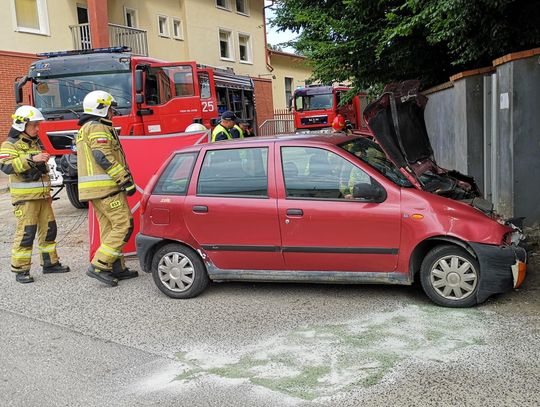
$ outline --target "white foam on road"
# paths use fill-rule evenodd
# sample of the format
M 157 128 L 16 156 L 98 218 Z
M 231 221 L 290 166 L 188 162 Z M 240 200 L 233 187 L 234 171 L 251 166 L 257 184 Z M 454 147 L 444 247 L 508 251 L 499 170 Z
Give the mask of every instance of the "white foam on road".
M 246 382 L 282 394 L 289 404 L 293 400 L 315 400 L 333 396 L 360 386 L 366 387 L 378 384 L 398 363 L 409 358 L 443 363 L 459 357 L 459 350 L 472 346 L 481 346 L 486 336 L 485 315 L 474 309 L 457 310 L 430 306 L 411 306 L 369 315 L 341 323 L 316 326 L 306 326 L 266 339 L 247 347 L 238 348 L 231 344 L 227 344 L 220 348 L 203 346 L 193 346 L 177 354 L 183 368 L 176 371 L 176 380 L 171 381 L 172 371 L 163 376 L 150 378 L 148 382 L 157 387 L 160 380 L 168 381 L 170 386 L 187 389 L 191 381 L 209 380 L 211 376 L 214 383 L 220 378 L 221 385 Z

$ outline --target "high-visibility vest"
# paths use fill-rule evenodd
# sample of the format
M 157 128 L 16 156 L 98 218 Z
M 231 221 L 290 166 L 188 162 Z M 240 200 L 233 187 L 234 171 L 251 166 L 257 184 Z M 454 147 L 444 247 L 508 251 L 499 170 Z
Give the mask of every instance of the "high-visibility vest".
M 76 139 L 79 200 L 85 201 L 102 198 L 120 190 L 122 185 L 132 178 L 117 134 L 110 121 L 96 118 L 95 121 L 86 122 L 79 131 Z
M 242 128 L 237 124 L 235 124 L 233 128 L 237 130 L 239 135 L 239 139 L 243 139 L 244 137 L 244 132 Z
M 45 163 L 34 163 L 31 156 L 41 153 L 42 149 L 37 138 L 31 138 L 24 133 L 14 134 L 11 131 L 7 140 L 3 142 L 0 148 L 0 169 L 4 172 L 9 175 L 9 186 L 12 202 L 13 203 L 30 200 L 45 199 L 49 199 L 51 190 L 48 165 Z
M 220 133 L 224 133 L 226 136 L 228 140 L 232 140 L 232 135 L 228 132 L 230 131 L 220 124 L 218 124 L 214 129 L 212 133 L 212 135 L 211 142 L 215 142 L 217 138 L 217 137 Z

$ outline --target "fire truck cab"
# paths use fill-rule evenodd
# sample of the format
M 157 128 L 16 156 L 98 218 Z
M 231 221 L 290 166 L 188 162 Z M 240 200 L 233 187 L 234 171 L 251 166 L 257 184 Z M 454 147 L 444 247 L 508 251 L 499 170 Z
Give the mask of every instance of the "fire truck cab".
M 339 113 L 352 124 L 353 129 L 365 132 L 369 132 L 367 125 L 362 115 L 362 111 L 367 105 L 367 94 L 362 93 L 355 95 L 350 103 L 342 104 L 343 95 L 350 91 L 350 87 L 342 86 L 309 85 L 309 86 L 298 88 L 293 92 L 292 105 L 294 116 L 294 124 L 296 132 L 304 132 L 326 130 L 330 132 L 333 120 Z
M 191 123 L 201 123 L 209 129 L 218 121 L 221 113 L 227 110 L 234 111 L 237 116 L 247 121 L 255 128 L 254 86 L 251 78 L 234 74 L 229 70 L 200 65 L 195 62 L 166 62 L 151 58 L 132 55 L 126 46 L 78 51 L 69 51 L 38 54 L 41 59 L 31 64 L 27 75 L 15 83 L 15 94 L 17 103 L 23 103 L 22 88 L 26 83 L 31 82 L 30 103 L 42 112 L 46 120 L 40 127 L 40 139 L 46 151 L 57 157 L 56 164 L 61 173 L 70 200 L 74 206 L 83 208 L 87 205 L 78 201 L 76 166 L 76 158 L 73 154 L 73 140 L 79 128 L 76 121 L 83 112 L 82 102 L 86 94 L 94 90 L 103 90 L 112 94 L 118 104 L 118 115 L 113 118 L 113 124 L 122 136 L 142 136 L 163 135 L 183 132 Z

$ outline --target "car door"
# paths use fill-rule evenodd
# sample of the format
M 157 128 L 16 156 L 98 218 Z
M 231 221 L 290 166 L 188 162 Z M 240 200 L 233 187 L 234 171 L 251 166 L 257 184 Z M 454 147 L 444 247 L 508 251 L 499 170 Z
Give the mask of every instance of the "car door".
M 282 248 L 286 268 L 291 270 L 388 272 L 396 269 L 400 242 L 400 196 L 398 188 L 385 188 L 375 179 L 367 173 L 360 163 L 354 163 L 339 153 L 338 149 L 331 151 L 327 149 L 298 145 L 283 145 L 276 149 L 276 159 L 278 195 L 278 208 L 282 239 Z M 353 198 L 355 185 L 368 188 L 372 186 L 381 189 L 381 199 L 371 199 Z
M 192 235 L 217 268 L 231 270 L 279 270 L 283 268 L 283 258 L 280 251 L 281 242 L 278 219 L 275 186 L 273 152 L 269 150 L 268 146 L 231 148 L 234 142 L 220 143 L 223 147 L 218 149 L 216 144 L 207 149 L 199 166 L 197 179 L 190 186 L 190 192 L 186 198 L 185 211 L 186 224 Z

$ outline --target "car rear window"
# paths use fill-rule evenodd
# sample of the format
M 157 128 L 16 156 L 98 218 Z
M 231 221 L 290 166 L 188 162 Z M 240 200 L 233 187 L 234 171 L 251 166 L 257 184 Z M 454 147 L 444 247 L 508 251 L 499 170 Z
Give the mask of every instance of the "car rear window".
M 185 195 L 190 181 L 194 165 L 197 157 L 197 153 L 179 153 L 174 156 L 165 169 L 159 179 L 154 189 L 153 194 L 162 195 Z
M 255 197 L 264 198 L 268 197 L 268 177 L 267 173 L 268 161 L 268 148 L 239 148 L 237 149 L 211 150 L 206 153 L 199 177 L 197 189 L 197 195 L 249 197 Z

